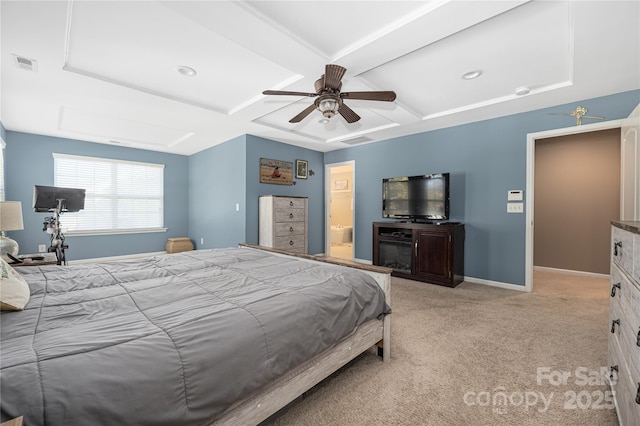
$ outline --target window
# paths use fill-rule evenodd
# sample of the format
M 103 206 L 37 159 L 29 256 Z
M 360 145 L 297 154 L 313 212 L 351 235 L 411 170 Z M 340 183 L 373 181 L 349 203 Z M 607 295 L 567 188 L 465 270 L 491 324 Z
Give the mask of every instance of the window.
M 77 156 L 54 153 L 54 187 L 82 188 L 86 190 L 85 207 L 81 212 L 64 214 L 61 220 L 62 227 L 70 234 L 123 233 L 165 231 L 163 217 L 163 179 L 164 165 L 101 158 Z

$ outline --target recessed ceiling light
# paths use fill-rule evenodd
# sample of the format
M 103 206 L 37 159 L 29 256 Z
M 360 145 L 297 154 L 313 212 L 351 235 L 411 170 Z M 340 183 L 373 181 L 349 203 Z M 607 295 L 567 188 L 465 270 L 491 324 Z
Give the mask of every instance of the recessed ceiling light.
M 190 77 L 196 76 L 197 73 L 195 69 L 192 68 L 187 66 L 178 66 L 176 69 L 179 73 L 185 76 Z
M 521 86 L 521 87 L 516 88 L 515 93 L 518 96 L 522 96 L 526 95 L 530 93 L 530 88 L 525 86 Z
M 468 80 L 474 79 L 478 77 L 482 74 L 482 71 L 480 70 L 474 70 L 464 73 L 462 76 L 463 79 Z

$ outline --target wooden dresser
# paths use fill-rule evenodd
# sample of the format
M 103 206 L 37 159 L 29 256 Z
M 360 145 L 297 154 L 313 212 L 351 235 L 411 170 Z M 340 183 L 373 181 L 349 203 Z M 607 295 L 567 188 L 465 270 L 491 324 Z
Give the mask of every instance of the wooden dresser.
M 610 329 L 608 351 L 608 358 L 611 382 L 618 418 L 621 425 L 625 426 L 640 425 L 640 222 L 622 222 L 612 221 L 612 232 L 611 291 L 609 315 L 609 325 Z
M 269 195 L 259 197 L 259 245 L 299 253 L 308 253 L 308 199 L 304 197 L 297 197 Z

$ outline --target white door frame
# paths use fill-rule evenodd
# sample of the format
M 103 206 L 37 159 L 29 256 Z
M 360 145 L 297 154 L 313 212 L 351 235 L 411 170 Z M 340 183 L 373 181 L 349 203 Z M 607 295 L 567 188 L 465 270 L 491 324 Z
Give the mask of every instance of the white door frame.
M 331 235 L 330 236 L 331 227 L 331 168 L 342 166 L 352 166 L 352 201 L 353 205 L 352 212 L 352 259 L 355 258 L 355 241 L 356 236 L 355 225 L 355 200 L 356 192 L 355 169 L 355 160 L 350 160 L 344 162 L 325 164 L 325 246 L 325 255 L 329 257 L 330 253 Z
M 621 128 L 623 120 L 614 120 L 604 122 L 589 124 L 527 134 L 526 176 L 526 186 L 525 191 L 526 205 L 525 222 L 526 226 L 525 249 L 525 291 L 530 292 L 533 290 L 533 238 L 534 216 L 533 217 L 534 194 L 535 144 L 537 140 L 554 137 L 578 134 L 615 128 Z

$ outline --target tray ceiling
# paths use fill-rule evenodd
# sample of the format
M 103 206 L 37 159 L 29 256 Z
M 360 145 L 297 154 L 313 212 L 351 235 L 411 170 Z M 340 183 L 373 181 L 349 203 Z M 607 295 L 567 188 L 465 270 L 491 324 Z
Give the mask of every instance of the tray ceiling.
M 575 1 L 204 1 L 194 2 L 116 1 L 1 1 L 2 72 L 0 117 L 6 129 L 177 153 L 188 155 L 246 133 L 322 151 L 337 149 L 359 142 L 366 143 L 640 88 L 640 6 L 639 2 Z M 311 104 L 314 98 L 287 96 L 263 96 L 263 89 L 314 92 L 313 85 L 329 62 L 347 67 L 341 91 L 393 90 L 398 94 L 395 102 L 345 101 L 363 119 L 351 125 L 338 115 L 323 125 L 317 110 L 295 125 L 287 121 Z M 38 61 L 33 71 L 21 66 L 16 57 Z M 461 75 L 478 69 L 480 77 L 467 81 Z M 196 70 L 195 77 L 180 74 L 180 66 Z M 516 95 L 517 88 L 527 88 L 528 95 Z

